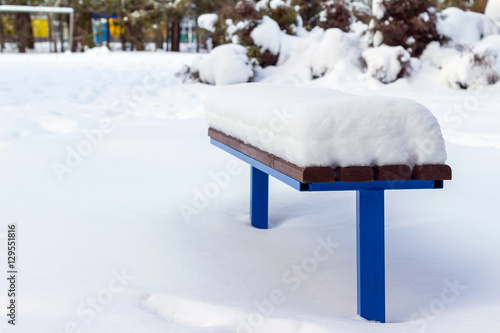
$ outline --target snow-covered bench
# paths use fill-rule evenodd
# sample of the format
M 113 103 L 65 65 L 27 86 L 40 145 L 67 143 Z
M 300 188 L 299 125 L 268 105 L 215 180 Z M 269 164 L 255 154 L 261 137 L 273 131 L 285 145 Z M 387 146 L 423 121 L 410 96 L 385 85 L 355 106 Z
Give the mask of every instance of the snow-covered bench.
M 268 229 L 268 175 L 272 176 L 300 191 L 357 191 L 358 314 L 367 319 L 385 322 L 385 261 L 384 238 L 384 190 L 443 188 L 443 180 L 451 180 L 451 168 L 445 164 L 446 154 L 444 142 L 438 122 L 429 110 L 414 101 L 401 98 L 356 96 L 328 89 L 317 89 L 258 83 L 254 84 L 244 84 L 218 88 L 208 97 L 205 106 L 212 144 L 251 164 L 251 223 L 255 228 Z

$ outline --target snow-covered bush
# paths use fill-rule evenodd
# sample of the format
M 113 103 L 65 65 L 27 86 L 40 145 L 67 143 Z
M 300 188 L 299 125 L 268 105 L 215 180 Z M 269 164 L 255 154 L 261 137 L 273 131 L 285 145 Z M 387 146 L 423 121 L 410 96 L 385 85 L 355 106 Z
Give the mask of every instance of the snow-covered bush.
M 351 0 L 350 4 L 350 8 L 355 18 L 361 22 L 368 24 L 370 20 L 372 17 L 372 10 L 370 6 L 369 5 L 369 1 L 353 1 Z
M 337 28 L 333 28 L 325 31 L 317 46 L 312 49 L 310 61 L 311 74 L 313 78 L 321 77 L 333 71 L 340 62 L 346 62 L 354 65 L 355 69 L 360 69 L 361 65 L 361 45 L 359 39 L 353 34 L 344 32 Z
M 249 5 L 254 2 L 246 0 L 243 5 L 239 5 L 241 8 L 245 7 L 245 12 L 246 18 L 241 15 L 240 17 L 236 16 L 235 19 L 241 19 L 237 28 L 235 34 L 237 37 L 237 42 L 248 48 L 248 56 L 260 66 L 265 67 L 277 64 L 279 57 L 282 32 L 293 33 L 301 23 L 300 17 L 290 1 L 274 0 L 262 0 L 257 2 L 254 6 L 254 13 Z M 243 0 L 239 0 L 236 6 L 243 2 Z
M 500 36 L 500 26 L 492 19 L 483 14 L 463 11 L 457 8 L 448 8 L 442 12 L 437 11 L 434 0 L 372 0 L 372 10 L 365 4 L 369 1 L 339 0 L 314 1 L 307 7 L 303 2 L 288 0 L 239 0 L 226 6 L 219 13 L 200 16 L 199 23 L 205 30 L 224 35 L 224 43 L 240 44 L 236 52 L 220 51 L 224 48 L 212 53 L 204 60 L 212 65 L 203 66 L 204 62 L 195 63 L 191 72 L 203 82 L 215 84 L 226 84 L 251 80 L 255 72 L 256 80 L 265 80 L 267 76 L 281 73 L 288 81 L 322 79 L 334 81 L 336 76 L 356 78 L 365 75 L 387 84 L 400 78 L 412 75 L 429 63 L 437 68 L 440 81 L 454 88 L 466 88 L 495 83 L 499 78 L 498 62 L 500 51 L 493 45 L 498 39 L 492 37 Z M 298 12 L 304 13 L 306 7 L 316 10 L 305 25 L 319 25 L 308 31 L 304 27 Z M 229 75 L 224 65 L 217 67 L 216 63 L 224 64 L 226 60 L 216 60 L 231 57 L 230 68 L 245 68 L 237 75 Z M 357 20 L 361 12 L 366 16 L 373 15 L 369 25 Z M 335 28 L 325 29 L 319 26 L 339 26 Z M 292 3 L 302 5 L 293 7 Z
M 442 69 L 438 76 L 440 81 L 449 86 L 456 89 L 478 88 L 498 82 L 500 78 L 500 35 L 496 35 L 485 38 L 476 44 L 473 48 L 463 49 L 460 51 L 450 48 L 440 48 L 435 45 L 430 45 L 424 54 L 423 59 L 429 59 L 438 67 Z
M 345 32 L 351 31 L 352 25 L 359 21 L 364 22 L 366 25 L 370 20 L 372 15 L 370 7 L 364 2 L 368 1 L 346 0 L 328 0 L 326 1 L 312 1 L 300 7 L 299 12 L 302 17 L 305 26 L 308 30 L 312 30 L 312 28 L 318 26 L 324 29 L 334 28 L 338 28 Z
M 402 46 L 413 56 L 419 57 L 427 45 L 433 41 L 441 41 L 442 39 L 436 28 L 436 22 L 437 18 L 436 9 L 432 0 L 373 0 L 372 8 L 374 19 L 371 24 L 374 35 L 374 47 L 382 43 L 389 46 Z
M 280 53 L 282 33 L 277 22 L 265 15 L 260 22 L 254 27 L 248 35 L 244 34 L 247 39 L 249 46 L 249 58 L 256 59 L 257 63 L 263 67 L 276 64 Z M 243 37 L 243 34 L 239 35 Z
M 362 54 L 367 66 L 367 74 L 372 77 L 384 83 L 390 83 L 402 77 L 408 76 L 411 69 L 411 55 L 401 46 L 392 47 L 384 45 L 378 46 L 380 47 L 366 49 Z
M 277 64 L 280 51 L 281 37 L 282 33 L 277 22 L 265 15 L 260 21 L 251 21 L 243 24 L 243 28 L 241 28 L 235 32 L 237 42 L 248 48 L 248 56 L 257 64 L 263 67 Z
M 331 75 L 350 76 L 362 75 L 363 59 L 362 61 L 361 53 L 363 46 L 357 35 L 353 33 L 346 33 L 336 28 L 325 30 L 317 27 L 310 32 L 300 36 L 292 36 L 282 33 L 281 40 L 281 48 L 279 61 L 276 67 L 266 68 L 263 75 L 269 73 L 281 75 L 289 80 L 313 80 Z
M 442 11 L 437 22 L 437 29 L 439 33 L 447 38 L 452 45 L 463 44 L 471 45 L 490 35 L 500 34 L 500 28 L 493 19 L 483 14 L 473 12 L 463 11 L 457 8 L 451 7 Z
M 227 85 L 248 82 L 252 80 L 253 76 L 253 69 L 247 54 L 247 49 L 241 45 L 233 44 L 227 44 L 216 47 L 206 56 L 195 59 L 190 69 L 190 73 L 194 78 L 198 78 L 201 82 L 216 85 Z
M 295 8 L 290 0 L 286 1 L 282 0 L 260 0 L 256 6 L 259 11 L 264 15 L 268 16 L 278 23 L 280 29 L 289 33 L 293 33 L 294 28 L 298 23 L 298 14 Z
M 260 20 L 264 14 L 264 12 L 260 10 L 256 7 L 256 2 L 252 0 L 238 0 L 233 7 L 228 6 L 224 16 L 230 19 L 235 22 L 249 20 Z
M 255 64 L 265 67 L 277 64 L 280 50 L 279 41 L 282 31 L 291 34 L 302 26 L 302 21 L 297 11 L 299 7 L 292 6 L 292 1 L 274 0 L 263 0 L 259 1 L 247 0 L 239 0 L 233 3 L 229 3 L 223 7 L 219 13 L 217 22 L 214 24 L 209 24 L 207 30 L 213 32 L 214 39 L 214 45 L 233 42 L 245 46 L 248 50 L 248 55 Z
M 347 0 L 337 0 L 333 1 L 328 1 L 323 3 L 324 10 L 320 13 L 318 25 L 324 29 L 333 28 L 337 28 L 345 32 L 349 31 L 354 18 L 351 10 Z
M 215 24 L 217 23 L 218 19 L 218 15 L 214 13 L 208 13 L 206 14 L 200 15 L 197 20 L 197 26 L 201 28 L 213 33 L 214 31 L 215 33 Z
M 463 11 L 457 8 L 447 8 L 441 12 L 437 25 L 438 30 L 449 41 L 442 46 L 437 43 L 429 44 L 422 56 L 421 60 L 429 62 L 439 69 L 438 79 L 444 84 L 456 89 L 478 88 L 487 85 L 496 83 L 500 78 L 500 28 L 493 19 L 479 13 Z

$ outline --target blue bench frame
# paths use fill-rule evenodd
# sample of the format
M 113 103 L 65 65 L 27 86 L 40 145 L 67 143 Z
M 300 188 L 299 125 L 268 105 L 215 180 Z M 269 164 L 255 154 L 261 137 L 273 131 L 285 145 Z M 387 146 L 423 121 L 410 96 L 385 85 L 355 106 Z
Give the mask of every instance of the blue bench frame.
M 251 189 L 250 212 L 252 226 L 261 229 L 268 229 L 269 175 L 302 192 L 327 191 L 357 191 L 356 202 L 357 224 L 356 222 L 357 246 L 357 313 L 365 319 L 385 323 L 385 253 L 384 230 L 384 190 L 393 190 L 434 189 L 442 189 L 444 182 L 440 180 L 409 180 L 358 182 L 304 183 L 278 171 L 267 165 L 237 150 L 211 138 L 211 143 L 216 146 L 251 165 Z

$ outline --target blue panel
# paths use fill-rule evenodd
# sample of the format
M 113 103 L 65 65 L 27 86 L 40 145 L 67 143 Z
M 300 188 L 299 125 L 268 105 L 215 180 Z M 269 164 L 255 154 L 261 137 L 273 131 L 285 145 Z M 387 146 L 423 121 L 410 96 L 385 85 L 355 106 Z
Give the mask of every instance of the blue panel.
M 437 186 L 435 180 L 417 180 L 413 179 L 411 180 L 405 180 L 362 182 L 345 182 L 323 183 L 312 183 L 308 184 L 308 191 L 338 191 L 361 190 L 401 190 L 442 188 Z
M 251 191 L 250 210 L 251 224 L 255 227 L 261 229 L 268 229 L 268 193 L 269 176 L 264 172 L 252 166 L 251 169 Z
M 384 190 L 361 190 L 357 192 L 357 259 L 358 313 L 363 318 L 380 322 L 385 322 L 385 260 L 384 237 Z

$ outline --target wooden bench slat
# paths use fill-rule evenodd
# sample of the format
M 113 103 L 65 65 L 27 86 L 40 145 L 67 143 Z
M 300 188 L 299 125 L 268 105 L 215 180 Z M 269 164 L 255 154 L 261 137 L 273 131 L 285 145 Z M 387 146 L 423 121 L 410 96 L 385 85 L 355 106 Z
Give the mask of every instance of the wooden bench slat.
M 410 180 L 412 175 L 412 170 L 408 165 L 400 164 L 401 165 L 396 165 L 374 166 L 374 179 L 382 181 L 403 180 Z
M 336 177 L 336 181 L 345 182 L 370 182 L 374 181 L 374 171 L 372 167 L 368 166 L 350 166 L 348 167 L 338 167 L 335 169 Z
M 444 165 L 436 164 L 427 164 L 425 165 L 421 165 L 413 167 L 412 177 L 413 179 L 424 180 L 452 180 L 452 171 L 450 166 L 443 164 Z

